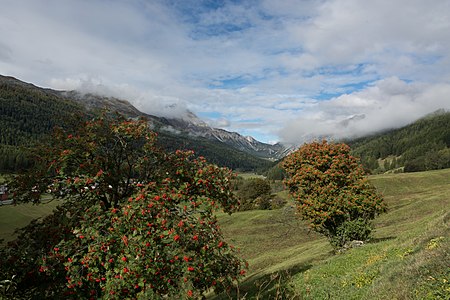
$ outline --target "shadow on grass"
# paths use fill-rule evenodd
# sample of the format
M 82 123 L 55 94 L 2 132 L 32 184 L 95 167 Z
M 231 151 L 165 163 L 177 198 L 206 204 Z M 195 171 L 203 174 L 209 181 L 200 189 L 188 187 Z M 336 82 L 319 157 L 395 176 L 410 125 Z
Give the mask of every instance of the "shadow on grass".
M 368 241 L 369 244 L 379 243 L 380 242 L 396 239 L 398 237 L 393 236 L 389 236 L 387 237 L 377 238 L 373 238 Z
M 215 300 L 226 299 L 297 299 L 295 292 L 291 286 L 291 278 L 297 274 L 305 272 L 313 266 L 308 263 L 304 264 L 298 264 L 288 269 L 268 274 L 256 274 L 249 277 L 244 281 L 236 288 L 228 293 L 224 293 L 219 295 L 215 295 L 210 298 Z

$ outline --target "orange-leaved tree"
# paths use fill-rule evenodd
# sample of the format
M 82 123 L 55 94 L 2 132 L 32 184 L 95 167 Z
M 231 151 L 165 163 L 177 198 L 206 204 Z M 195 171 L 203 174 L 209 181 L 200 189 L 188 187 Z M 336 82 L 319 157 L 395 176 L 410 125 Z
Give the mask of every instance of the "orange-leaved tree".
M 350 154 L 350 147 L 342 143 L 329 143 L 325 141 L 307 143 L 284 159 L 282 165 L 288 176 L 284 182 L 297 203 L 299 212 L 304 219 L 309 221 L 310 226 L 313 230 L 326 236 L 335 248 L 339 248 L 353 240 L 367 240 L 372 230 L 371 221 L 379 214 L 385 211 L 386 207 L 381 196 L 367 179 L 359 160 Z
M 123 117 L 104 114 L 100 118 L 84 123 L 74 132 L 56 131 L 51 143 L 36 152 L 36 165 L 30 172 L 16 177 L 11 185 L 16 193 L 15 200 L 39 203 L 43 192 L 61 200 L 61 204 L 53 214 L 20 230 L 19 238 L 0 251 L 0 266 L 4 278 L 15 278 L 17 297 L 65 299 L 69 298 L 84 299 L 94 298 L 123 299 L 183 298 L 198 297 L 208 290 L 219 292 L 232 286 L 235 281 L 245 273 L 245 263 L 237 257 L 236 250 L 224 240 L 214 212 L 220 208 L 229 213 L 236 209 L 238 202 L 232 191 L 231 171 L 208 163 L 202 158 L 194 158 L 192 152 L 178 151 L 168 154 L 156 145 L 156 135 L 150 131 L 146 120 L 130 120 Z

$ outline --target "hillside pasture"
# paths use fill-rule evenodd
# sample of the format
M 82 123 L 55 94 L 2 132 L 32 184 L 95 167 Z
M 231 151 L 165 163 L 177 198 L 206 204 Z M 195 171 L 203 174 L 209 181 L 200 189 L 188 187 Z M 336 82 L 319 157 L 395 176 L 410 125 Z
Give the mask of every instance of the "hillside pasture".
M 288 198 L 286 190 L 277 194 L 288 199 L 288 204 L 283 208 L 275 210 L 258 210 L 239 212 L 229 215 L 221 213 L 218 215 L 226 240 L 240 249 L 240 253 L 249 263 L 249 268 L 245 279 L 236 291 L 218 296 L 208 295 L 210 299 L 389 299 L 445 299 L 450 293 L 450 223 L 450 168 L 445 170 L 410 173 L 376 175 L 369 178 L 383 196 L 388 205 L 388 213 L 379 216 L 374 222 L 375 228 L 373 239 L 361 247 L 351 249 L 336 255 L 326 239 L 315 233 L 308 230 L 306 223 L 298 219 L 294 203 Z M 24 205 L 0 207 L 0 237 L 9 240 L 13 238 L 14 229 L 26 225 L 31 219 L 45 215 L 51 212 L 59 201 L 53 201 L 43 205 Z
M 221 299 L 244 297 L 248 299 L 394 299 L 444 299 L 450 292 L 450 254 L 449 222 L 450 218 L 450 169 L 417 173 L 378 175 L 370 178 L 372 182 L 383 195 L 390 211 L 377 218 L 374 222 L 376 229 L 372 240 L 361 247 L 351 249 L 341 254 L 334 254 L 327 240 L 318 235 L 308 231 L 306 224 L 295 217 L 295 209 L 290 208 L 292 204 L 281 210 L 240 212 L 229 216 L 221 216 L 221 223 L 227 239 L 241 249 L 241 253 L 248 261 L 250 266 L 247 278 L 239 287 L 239 291 L 234 294 L 215 297 Z
M 14 239 L 16 235 L 15 234 L 15 230 L 22 227 L 26 226 L 31 220 L 42 217 L 51 213 L 56 206 L 61 202 L 58 201 L 52 201 L 37 205 L 31 204 L 9 205 L 0 206 L 0 241 L 2 238 L 6 242 Z

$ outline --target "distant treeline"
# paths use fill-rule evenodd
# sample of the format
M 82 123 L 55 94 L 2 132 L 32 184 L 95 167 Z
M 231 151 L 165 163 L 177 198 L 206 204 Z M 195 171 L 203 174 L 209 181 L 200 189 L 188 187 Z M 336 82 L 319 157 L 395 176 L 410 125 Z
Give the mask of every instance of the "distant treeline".
M 351 141 L 346 141 L 352 148 L 354 154 L 360 157 L 365 168 L 372 173 L 376 173 L 403 168 L 405 172 L 411 172 L 450 168 L 450 113 L 440 110 L 405 127 L 371 136 L 358 139 Z

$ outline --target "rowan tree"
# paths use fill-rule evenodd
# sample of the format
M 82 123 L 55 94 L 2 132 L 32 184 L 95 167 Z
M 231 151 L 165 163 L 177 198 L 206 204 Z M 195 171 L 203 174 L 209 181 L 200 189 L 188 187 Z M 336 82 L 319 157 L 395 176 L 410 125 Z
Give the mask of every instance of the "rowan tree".
M 36 151 L 36 165 L 30 172 L 16 177 L 12 185 L 18 202 L 32 201 L 39 204 L 44 192 L 62 200 L 62 205 L 51 215 L 22 229 L 18 238 L 0 253 L 1 267 L 5 277 L 16 275 L 17 292 L 27 296 L 51 298 L 103 298 L 114 299 L 133 298 L 148 299 L 165 297 L 176 298 L 200 297 L 203 292 L 211 289 L 217 292 L 230 288 L 245 272 L 245 263 L 237 257 L 236 250 L 224 240 L 214 212 L 221 208 L 229 214 L 235 210 L 238 203 L 232 191 L 230 170 L 209 164 L 202 158 L 194 158 L 193 152 L 179 151 L 167 154 L 155 145 L 156 134 L 150 131 L 145 120 L 132 121 L 120 116 L 105 115 L 99 118 L 82 124 L 76 132 L 56 131 L 50 145 Z
M 305 144 L 285 159 L 282 164 L 288 176 L 284 181 L 296 201 L 300 215 L 309 222 L 310 226 L 313 230 L 326 236 L 334 247 L 338 248 L 352 240 L 368 240 L 372 229 L 370 221 L 387 209 L 381 196 L 367 179 L 359 160 L 351 155 L 349 146 L 337 143 L 329 143 L 325 141 Z

